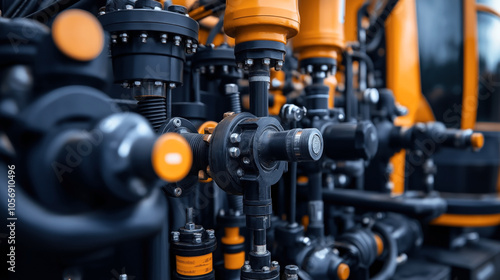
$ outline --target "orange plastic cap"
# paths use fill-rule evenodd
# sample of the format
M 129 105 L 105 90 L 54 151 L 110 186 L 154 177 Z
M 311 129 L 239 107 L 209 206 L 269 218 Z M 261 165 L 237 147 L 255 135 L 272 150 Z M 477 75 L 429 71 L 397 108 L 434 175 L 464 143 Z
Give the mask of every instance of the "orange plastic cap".
M 337 271 L 337 275 L 340 280 L 346 280 L 349 278 L 350 274 L 350 269 L 348 265 L 344 263 L 342 263 L 338 266 Z
M 383 252 L 384 248 L 384 244 L 382 239 L 379 235 L 375 234 L 374 237 L 377 247 L 377 256 L 380 256 Z
M 61 52 L 70 58 L 80 61 L 89 61 L 95 59 L 103 51 L 104 43 L 104 33 L 101 25 L 95 16 L 88 12 L 77 9 L 70 9 L 57 16 L 52 27 L 52 36 L 55 44 Z
M 187 141 L 181 136 L 175 133 L 168 133 L 160 136 L 154 145 L 152 155 L 152 161 L 153 167 L 157 175 L 162 179 L 168 182 L 177 182 L 184 178 L 190 171 L 192 163 L 192 151 Z
M 471 142 L 473 149 L 481 149 L 484 145 L 484 135 L 481 133 L 473 133 L 471 136 Z

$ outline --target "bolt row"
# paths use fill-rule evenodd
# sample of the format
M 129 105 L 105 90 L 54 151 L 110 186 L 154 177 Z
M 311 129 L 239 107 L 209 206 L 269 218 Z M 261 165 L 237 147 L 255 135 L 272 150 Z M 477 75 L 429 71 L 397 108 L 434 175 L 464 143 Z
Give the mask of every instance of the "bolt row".
M 114 44 L 118 44 L 118 42 L 124 43 L 128 43 L 130 39 L 130 34 L 123 32 L 119 34 L 111 34 L 111 42 Z M 185 40 L 186 49 L 186 53 L 190 54 L 191 53 L 197 53 L 198 44 L 189 38 Z M 178 35 L 173 34 L 172 40 L 175 46 L 180 46 L 183 42 L 183 38 Z M 142 43 L 146 43 L 151 36 L 146 32 L 142 32 L 139 36 Z M 162 33 L 159 38 L 162 44 L 166 44 L 169 37 L 167 33 Z
M 245 62 L 238 62 L 237 64 L 238 68 L 247 70 L 254 65 L 254 59 L 247 59 L 243 61 Z M 282 60 L 275 60 L 274 67 L 276 71 L 280 71 L 282 68 L 284 64 L 284 61 Z M 269 58 L 263 58 L 262 61 L 262 65 L 267 65 L 272 67 L 271 64 L 272 64 L 272 60 Z

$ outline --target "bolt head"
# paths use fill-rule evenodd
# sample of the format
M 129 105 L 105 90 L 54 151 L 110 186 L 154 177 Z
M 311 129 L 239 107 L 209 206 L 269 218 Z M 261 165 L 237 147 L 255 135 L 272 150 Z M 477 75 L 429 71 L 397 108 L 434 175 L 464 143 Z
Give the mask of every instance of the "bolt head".
M 175 188 L 174 192 L 175 196 L 179 197 L 182 193 L 182 189 L 178 187 L 176 188 Z
M 266 272 L 270 271 L 270 268 L 267 266 L 263 266 L 262 269 L 262 271 Z
M 250 271 L 251 271 L 251 266 L 249 264 L 245 264 L 243 267 L 243 270 L 247 272 Z
M 270 61 L 271 62 L 270 58 L 265 58 L 262 60 L 262 64 L 265 65 L 270 65 Z
M 237 133 L 232 133 L 230 136 L 230 142 L 234 144 L 234 143 L 238 143 L 241 142 L 241 135 Z
M 182 123 L 180 119 L 176 118 L 174 118 L 172 122 L 173 122 L 173 124 L 176 128 L 180 127 Z
M 229 153 L 232 158 L 236 158 L 240 156 L 241 152 L 239 148 L 235 147 L 231 147 L 229 150 Z
M 244 157 L 242 160 L 244 164 L 250 164 L 250 159 L 248 157 Z
M 278 261 L 272 261 L 271 264 L 272 267 L 278 267 L 279 265 Z
M 299 271 L 299 270 L 298 266 L 294 265 L 287 265 L 285 268 L 285 274 L 293 275 L 297 275 Z
M 238 93 L 238 85 L 230 83 L 225 85 L 225 89 L 226 95 L 232 95 L 230 94 Z
M 245 65 L 248 66 L 254 65 L 253 64 L 253 59 L 246 59 L 245 61 Z
M 243 169 L 239 168 L 236 172 L 237 176 L 241 177 L 245 174 L 244 173 Z

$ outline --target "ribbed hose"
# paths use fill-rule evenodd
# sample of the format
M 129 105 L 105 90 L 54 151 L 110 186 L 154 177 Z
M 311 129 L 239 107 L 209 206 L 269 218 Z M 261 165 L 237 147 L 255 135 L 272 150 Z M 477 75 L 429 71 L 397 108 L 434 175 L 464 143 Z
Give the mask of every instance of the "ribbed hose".
M 141 99 L 138 103 L 138 109 L 139 113 L 147 119 L 151 124 L 155 131 L 156 131 L 163 125 L 166 120 L 166 101 L 164 97 L 158 96 L 146 96 L 141 98 Z

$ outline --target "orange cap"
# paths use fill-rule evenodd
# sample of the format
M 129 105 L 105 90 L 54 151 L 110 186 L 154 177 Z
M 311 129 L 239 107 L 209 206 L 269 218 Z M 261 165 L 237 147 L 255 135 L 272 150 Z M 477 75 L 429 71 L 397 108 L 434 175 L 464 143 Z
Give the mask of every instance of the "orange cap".
M 477 150 L 481 149 L 484 145 L 484 135 L 481 133 L 473 133 L 471 136 L 470 140 L 472 145 L 473 149 Z
M 384 248 L 384 244 L 382 238 L 377 234 L 375 234 L 374 237 L 377 247 L 377 256 L 380 256 L 383 252 Z
M 174 133 L 168 133 L 160 136 L 154 144 L 152 155 L 152 165 L 157 175 L 162 179 L 168 182 L 174 182 L 179 181 L 185 177 L 190 171 L 192 163 L 192 152 L 188 143 L 181 135 Z
M 95 59 L 103 51 L 104 43 L 104 33 L 102 27 L 97 18 L 87 11 L 76 9 L 70 9 L 59 14 L 54 21 L 52 28 L 52 37 L 57 48 L 64 54 L 70 58 L 80 61 L 89 61 Z
M 337 271 L 337 275 L 340 280 L 346 280 L 349 278 L 350 274 L 350 269 L 348 265 L 344 263 L 342 263 L 338 266 Z

